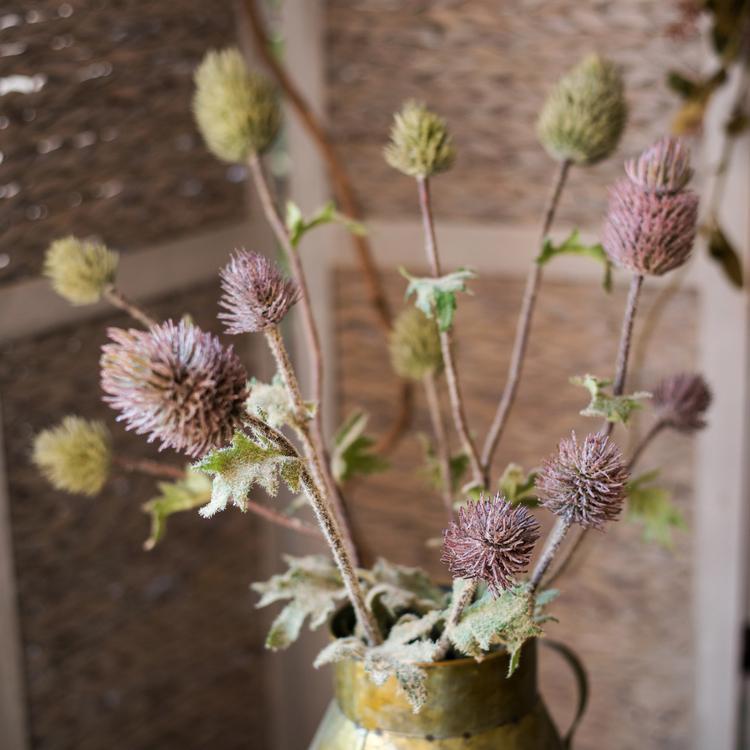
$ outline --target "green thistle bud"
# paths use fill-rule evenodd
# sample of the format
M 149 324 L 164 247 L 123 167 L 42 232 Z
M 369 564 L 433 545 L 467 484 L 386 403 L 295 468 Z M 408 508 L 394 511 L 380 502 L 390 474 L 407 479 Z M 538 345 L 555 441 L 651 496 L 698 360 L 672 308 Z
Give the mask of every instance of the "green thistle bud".
M 552 157 L 558 160 L 568 160 L 576 164 L 592 164 L 609 156 L 615 149 L 623 132 L 627 116 L 627 109 L 622 78 L 618 68 L 614 64 L 595 55 L 590 55 L 568 72 L 559 82 L 546 101 L 537 125 L 537 130 L 540 141 Z
M 389 165 L 409 176 L 423 178 L 450 169 L 455 157 L 455 150 L 445 120 L 429 110 L 421 103 L 410 101 L 403 106 L 402 111 L 395 115 L 389 142 L 384 151 L 385 158 Z
M 422 311 L 416 308 L 409 308 L 401 312 L 397 318 L 390 336 L 390 353 L 393 370 L 402 378 L 418 381 L 423 379 L 426 375 L 437 373 L 442 369 L 443 363 L 439 335 L 436 321 L 426 317 Z
M 265 77 L 247 70 L 245 62 L 239 50 L 231 48 L 223 51 L 212 51 L 207 53 L 195 74 L 196 89 L 193 100 L 193 112 L 199 129 L 209 150 L 219 159 L 233 163 L 242 162 L 254 154 L 260 154 L 268 148 L 278 133 L 281 122 L 281 115 L 275 89 Z
M 34 439 L 32 460 L 52 486 L 59 490 L 91 496 L 95 495 L 101 490 L 109 475 L 111 460 L 110 432 L 102 421 L 90 421 L 76 416 L 67 416 L 58 426 L 42 431 Z
M 118 264 L 118 254 L 100 243 L 81 240 L 73 236 L 55 240 L 46 251 L 43 274 L 50 279 L 54 290 L 74 305 L 87 305 L 99 301 L 107 287 L 113 284 Z

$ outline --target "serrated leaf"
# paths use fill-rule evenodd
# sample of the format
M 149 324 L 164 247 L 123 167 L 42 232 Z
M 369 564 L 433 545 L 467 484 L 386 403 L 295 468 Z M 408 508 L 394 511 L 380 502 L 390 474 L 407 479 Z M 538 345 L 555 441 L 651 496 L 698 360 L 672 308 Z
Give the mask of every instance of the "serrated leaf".
M 556 245 L 551 238 L 545 238 L 541 252 L 536 261 L 541 267 L 557 256 L 567 254 L 589 257 L 603 264 L 604 268 L 603 286 L 606 291 L 611 291 L 612 285 L 612 264 L 603 247 L 600 243 L 588 245 L 581 241 L 579 229 L 575 229 L 562 243 Z
M 286 389 L 280 376 L 276 374 L 270 383 L 265 383 L 254 378 L 250 382 L 250 394 L 245 404 L 247 412 L 256 416 L 275 429 L 279 429 L 288 425 L 294 425 L 295 420 L 294 413 L 294 408 L 288 396 Z M 314 405 L 306 404 L 311 417 L 314 415 Z
M 434 317 L 437 321 L 439 330 L 445 332 L 452 327 L 456 306 L 456 293 L 461 292 L 468 292 L 465 282 L 478 276 L 472 269 L 460 268 L 456 271 L 437 278 L 427 277 L 413 277 L 403 268 L 399 268 L 400 273 L 409 281 L 405 295 L 406 300 L 415 294 L 415 306 L 423 312 L 430 320 Z
M 720 266 L 729 282 L 737 288 L 743 288 L 743 269 L 739 254 L 727 236 L 716 221 L 712 220 L 708 227 L 704 230 L 708 236 L 708 248 L 710 257 Z
M 279 482 L 281 478 L 289 485 L 291 492 L 298 492 L 301 467 L 300 457 L 287 455 L 278 447 L 268 441 L 256 433 L 254 439 L 241 432 L 236 432 L 230 445 L 212 452 L 195 464 L 193 468 L 213 477 L 211 500 L 199 512 L 205 518 L 211 517 L 217 512 L 225 509 L 230 502 L 243 511 L 246 510 L 246 498 L 253 486 L 259 485 L 270 495 L 275 496 L 278 492 Z
M 417 436 L 421 443 L 425 456 L 425 467 L 419 472 L 435 490 L 442 490 L 443 481 L 441 467 L 433 445 L 427 436 L 421 433 Z M 462 485 L 464 477 L 469 467 L 468 456 L 463 452 L 450 457 L 449 461 L 451 488 L 452 493 L 457 492 Z
M 357 411 L 352 414 L 339 429 L 335 436 L 331 459 L 331 468 L 333 475 L 337 482 L 342 483 L 358 475 L 367 475 L 386 470 L 389 465 L 385 459 L 373 452 L 374 440 L 363 434 L 369 418 L 365 412 Z
M 658 476 L 658 470 L 644 474 L 630 481 L 626 488 L 628 499 L 627 519 L 632 522 L 643 524 L 644 530 L 644 540 L 655 542 L 668 549 L 673 547 L 673 531 L 687 528 L 683 514 L 673 502 L 669 490 L 653 485 Z
M 381 558 L 377 560 L 371 571 L 362 574 L 371 578 L 372 586 L 367 595 L 369 600 L 379 595 L 381 604 L 394 616 L 402 614 L 406 611 L 425 613 L 433 609 L 442 609 L 445 605 L 446 593 L 439 587 L 434 585 L 427 573 L 419 568 L 397 565 Z
M 330 223 L 339 223 L 354 235 L 365 235 L 367 231 L 363 224 L 338 212 L 333 201 L 328 202 L 322 207 L 309 219 L 305 219 L 299 207 L 291 201 L 287 201 L 287 205 L 285 222 L 292 246 L 296 248 L 304 235 L 313 228 Z
M 159 482 L 157 486 L 160 494 L 143 505 L 143 510 L 151 516 L 151 533 L 144 545 L 144 549 L 151 550 L 162 540 L 166 532 L 167 518 L 176 513 L 191 510 L 206 503 L 211 498 L 211 482 L 205 475 L 188 467 L 184 478 L 173 482 Z
M 339 572 L 330 560 L 322 556 L 293 557 L 284 556 L 289 569 L 285 573 L 272 576 L 268 581 L 251 584 L 251 588 L 262 596 L 256 608 L 265 607 L 278 601 L 289 601 L 272 624 L 266 639 L 266 647 L 272 650 L 285 649 L 298 638 L 305 620 L 309 618 L 309 628 L 313 630 L 323 625 L 333 613 L 340 602 L 347 597 Z
M 532 471 L 527 474 L 522 467 L 514 463 L 510 463 L 505 469 L 499 480 L 499 490 L 506 500 L 512 504 L 522 504 L 528 507 L 535 507 L 539 504 L 535 494 L 535 482 L 538 472 Z
M 536 594 L 534 602 L 534 621 L 540 625 L 550 621 L 557 622 L 556 618 L 545 613 L 544 609 L 559 596 L 560 591 L 556 589 L 548 589 Z
M 570 379 L 571 384 L 584 387 L 589 391 L 591 398 L 589 405 L 579 413 L 584 416 L 603 418 L 610 422 L 627 424 L 633 412 L 642 408 L 642 400 L 651 398 L 651 394 L 644 391 L 617 396 L 612 395 L 605 390 L 612 385 L 612 380 L 602 379 L 590 374 L 582 376 L 577 376 Z

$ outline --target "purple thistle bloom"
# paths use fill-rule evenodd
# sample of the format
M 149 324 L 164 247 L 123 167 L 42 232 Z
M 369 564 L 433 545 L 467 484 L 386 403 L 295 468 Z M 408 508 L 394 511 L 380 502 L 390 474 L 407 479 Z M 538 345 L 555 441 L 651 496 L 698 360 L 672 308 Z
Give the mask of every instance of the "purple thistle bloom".
M 224 348 L 216 337 L 185 321 L 175 325 L 171 320 L 151 328 L 148 332 L 110 328 L 108 334 L 113 343 L 103 346 L 101 360 L 101 384 L 106 395 L 103 400 L 120 413 L 117 421 L 125 421 L 127 429 L 149 436 L 149 441 L 161 441 L 160 449 L 171 448 L 198 459 L 211 449 L 225 446 L 241 423 L 247 391 L 247 376 L 244 368 L 232 347 Z
M 692 373 L 681 373 L 666 378 L 659 382 L 654 391 L 653 402 L 657 417 L 670 427 L 683 432 L 691 432 L 704 428 L 706 424 L 704 415 L 712 400 L 712 395 L 707 384 L 701 375 Z
M 690 166 L 690 152 L 688 146 L 681 139 L 668 136 L 660 139 L 634 159 L 628 160 L 625 164 L 625 171 L 632 182 L 646 191 L 660 193 L 674 193 L 683 190 L 691 178 L 693 171 Z
M 546 459 L 536 481 L 541 505 L 568 522 L 587 527 L 601 528 L 605 522 L 617 519 L 624 503 L 629 475 L 619 448 L 603 433 L 589 434 L 580 445 L 574 432 L 570 437 L 560 441 L 557 453 Z
M 500 495 L 491 500 L 483 497 L 476 503 L 470 503 L 458 510 L 458 519 L 450 524 L 444 533 L 444 545 L 441 561 L 447 564 L 452 576 L 483 580 L 495 596 L 514 585 L 516 576 L 528 568 L 534 546 L 540 535 L 539 524 L 526 507 L 519 505 L 513 506 Z
M 279 324 L 293 304 L 299 300 L 300 290 L 295 281 L 285 278 L 274 263 L 260 254 L 243 250 L 236 253 L 220 274 L 223 293 L 220 304 L 226 311 L 219 314 L 219 318 L 224 322 L 227 333 L 238 334 L 263 331 Z

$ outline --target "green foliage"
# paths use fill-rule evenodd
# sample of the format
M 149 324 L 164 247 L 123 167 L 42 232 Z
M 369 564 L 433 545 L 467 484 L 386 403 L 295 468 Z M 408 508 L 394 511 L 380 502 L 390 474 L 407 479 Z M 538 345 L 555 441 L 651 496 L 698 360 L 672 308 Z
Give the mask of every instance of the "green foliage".
M 360 410 L 352 414 L 337 431 L 334 440 L 334 445 L 331 457 L 331 470 L 337 482 L 342 483 L 358 475 L 367 475 L 383 471 L 388 468 L 388 462 L 380 456 L 372 452 L 374 440 L 364 434 L 368 419 L 368 415 Z
M 340 602 L 346 598 L 346 592 L 340 575 L 334 564 L 326 557 L 314 555 L 303 557 L 284 556 L 288 568 L 285 573 L 272 576 L 268 581 L 252 584 L 251 588 L 262 596 L 256 607 L 261 608 L 279 601 L 289 601 L 272 624 L 266 639 L 266 647 L 272 650 L 284 650 L 297 640 L 305 620 L 309 618 L 309 629 L 314 630 L 326 623 Z
M 277 373 L 269 384 L 264 383 L 252 378 L 249 385 L 250 394 L 246 402 L 246 408 L 247 412 L 256 416 L 276 430 L 288 425 L 295 426 L 294 409 L 280 375 Z M 314 402 L 306 402 L 306 408 L 310 417 L 314 416 L 316 407 Z
M 362 575 L 370 579 L 371 585 L 367 595 L 368 602 L 372 602 L 377 596 L 381 605 L 385 607 L 390 615 L 394 618 L 406 612 L 419 613 L 423 614 L 434 609 L 443 609 L 447 595 L 442 589 L 434 584 L 426 573 L 421 568 L 401 566 L 380 558 L 369 572 L 363 571 Z
M 281 114 L 275 89 L 269 80 L 259 74 L 248 71 L 242 55 L 239 50 L 233 48 L 220 51 L 208 51 L 195 74 L 195 92 L 193 100 L 193 112 L 199 129 L 209 150 L 219 159 L 232 163 L 243 162 L 253 155 L 262 153 L 271 145 L 281 127 Z
M 43 273 L 50 280 L 54 291 L 76 306 L 92 304 L 100 300 L 108 286 L 113 285 L 119 260 L 118 254 L 99 242 L 81 240 L 73 236 L 54 240 L 46 252 Z
M 417 714 L 426 701 L 425 672 L 418 664 L 433 661 L 437 645 L 430 637 L 443 613 L 434 610 L 422 616 L 404 615 L 392 629 L 384 642 L 376 647 L 367 647 L 360 639 L 352 637 L 337 640 L 321 651 L 315 662 L 316 667 L 346 659 L 354 659 L 363 662 L 365 670 L 375 684 L 382 685 L 391 675 L 395 678 Z
M 153 498 L 142 506 L 143 510 L 151 516 L 151 531 L 150 536 L 144 544 L 144 549 L 151 550 L 162 540 L 166 532 L 167 519 L 175 513 L 189 511 L 206 503 L 210 500 L 212 491 L 211 482 L 207 476 L 188 467 L 184 478 L 173 482 L 158 482 L 159 495 Z
M 440 463 L 432 443 L 426 435 L 419 433 L 418 438 L 422 444 L 425 456 L 425 465 L 419 472 L 435 490 L 442 490 L 443 481 Z M 460 489 L 469 466 L 468 456 L 464 453 L 460 453 L 451 457 L 449 462 L 451 483 L 451 490 L 454 494 Z
M 407 300 L 412 294 L 416 295 L 415 306 L 431 319 L 435 316 L 440 332 L 448 331 L 452 327 L 456 306 L 456 292 L 467 292 L 466 283 L 469 279 L 476 278 L 477 274 L 469 269 L 463 268 L 438 278 L 426 277 L 413 277 L 405 269 L 399 268 L 400 272 L 409 282 L 405 296 Z
M 601 243 L 587 245 L 581 241 L 579 229 L 575 229 L 563 242 L 557 245 L 548 237 L 544 241 L 542 250 L 536 261 L 541 267 L 557 256 L 567 254 L 589 257 L 603 264 L 604 268 L 603 286 L 606 291 L 611 291 L 612 285 L 612 265 Z
M 353 234 L 361 236 L 366 235 L 367 231 L 363 224 L 339 213 L 334 202 L 330 201 L 323 206 L 310 219 L 305 219 L 299 207 L 293 201 L 288 201 L 286 207 L 286 226 L 292 246 L 296 248 L 305 234 L 315 227 L 332 223 L 340 224 Z
M 400 112 L 395 115 L 389 142 L 384 151 L 385 159 L 389 165 L 408 176 L 424 178 L 446 170 L 454 163 L 455 151 L 445 120 L 429 110 L 421 103 L 410 101 L 405 104 Z
M 644 540 L 655 542 L 668 549 L 673 548 L 673 531 L 685 529 L 686 523 L 680 510 L 672 501 L 668 490 L 654 485 L 659 473 L 652 470 L 630 481 L 627 486 L 628 502 L 627 517 L 629 521 L 642 524 L 644 528 Z
M 66 416 L 58 426 L 41 431 L 34 439 L 32 458 L 33 462 L 52 486 L 64 492 L 93 496 L 99 493 L 109 477 L 111 462 L 111 439 L 109 431 L 103 422 L 83 419 L 75 416 Z
M 537 507 L 538 501 L 535 492 L 535 482 L 538 472 L 532 471 L 527 474 L 524 472 L 523 468 L 516 464 L 510 463 L 505 469 L 499 480 L 499 492 L 504 496 L 506 500 L 512 504 L 522 504 L 528 507 Z
M 556 589 L 547 589 L 536 594 L 534 601 L 534 621 L 540 625 L 546 622 L 553 621 L 557 622 L 556 618 L 545 613 L 545 608 L 559 597 L 560 591 Z
M 534 617 L 531 596 L 526 587 L 520 586 L 503 592 L 497 599 L 487 591 L 474 603 L 466 607 L 458 624 L 447 629 L 447 634 L 452 644 L 458 651 L 481 661 L 494 646 L 501 645 L 505 647 L 510 655 L 509 677 L 517 667 L 521 647 L 527 639 L 541 635 L 541 629 Z M 454 597 L 458 593 L 454 582 Z
M 199 510 L 204 519 L 210 517 L 217 512 L 225 509 L 229 501 L 242 511 L 246 510 L 246 498 L 253 485 L 259 485 L 274 497 L 278 493 L 279 483 L 282 479 L 293 493 L 299 492 L 301 472 L 303 467 L 301 459 L 296 455 L 288 455 L 280 447 L 256 430 L 251 437 L 241 432 L 236 432 L 230 445 L 212 452 L 195 464 L 194 468 L 213 477 L 211 501 Z
M 421 310 L 411 307 L 402 311 L 395 320 L 389 339 L 389 348 L 392 366 L 395 372 L 401 377 L 409 380 L 422 381 L 427 375 L 440 373 L 443 366 L 441 346 L 438 329 L 435 320 L 427 317 Z
M 719 265 L 728 281 L 736 288 L 743 288 L 743 269 L 739 254 L 732 243 L 716 221 L 712 220 L 704 231 L 707 236 L 709 256 Z
M 614 396 L 605 390 L 613 384 L 611 380 L 598 378 L 589 374 L 585 375 L 574 377 L 569 380 L 572 384 L 584 387 L 589 391 L 591 398 L 589 405 L 579 413 L 584 416 L 602 418 L 610 422 L 627 424 L 633 412 L 643 407 L 641 401 L 652 396 L 647 392 L 636 392 L 628 395 Z

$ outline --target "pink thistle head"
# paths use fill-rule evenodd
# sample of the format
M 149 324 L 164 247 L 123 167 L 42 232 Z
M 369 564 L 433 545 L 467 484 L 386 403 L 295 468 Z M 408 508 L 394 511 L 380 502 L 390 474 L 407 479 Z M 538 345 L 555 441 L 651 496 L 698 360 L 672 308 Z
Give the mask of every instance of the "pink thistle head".
M 706 426 L 704 416 L 712 400 L 712 394 L 705 380 L 701 375 L 693 373 L 680 373 L 663 379 L 656 387 L 653 394 L 653 402 L 657 417 L 670 427 L 683 432 L 690 432 L 702 429 Z
M 127 429 L 149 436 L 149 441 L 160 440 L 161 449 L 172 448 L 197 459 L 210 450 L 226 445 L 241 423 L 247 392 L 247 376 L 243 366 L 231 347 L 225 349 L 216 337 L 185 321 L 175 324 L 170 320 L 146 331 L 111 328 L 107 332 L 112 343 L 103 346 L 101 360 L 101 381 L 105 402 L 120 413 L 117 420 L 124 421 Z
M 299 299 L 300 291 L 295 282 L 285 277 L 274 263 L 261 254 L 242 250 L 236 253 L 220 273 L 223 294 L 219 304 L 226 310 L 219 315 L 228 333 L 237 334 L 262 331 L 278 325 L 290 309 Z
M 683 190 L 692 177 L 693 171 L 690 165 L 690 151 L 686 143 L 681 139 L 669 136 L 659 139 L 636 158 L 629 160 L 625 163 L 625 172 L 632 182 L 646 191 L 660 193 L 675 193 Z
M 445 531 L 442 561 L 447 564 L 452 576 L 483 580 L 495 596 L 514 585 L 516 576 L 527 570 L 534 546 L 540 535 L 539 524 L 525 506 L 512 505 L 498 494 L 492 499 L 482 497 L 477 503 L 470 503 L 459 509 L 457 520 L 452 522 Z
M 586 527 L 601 528 L 605 522 L 617 519 L 624 503 L 629 475 L 619 448 L 603 433 L 589 434 L 582 443 L 578 443 L 575 432 L 570 437 L 560 441 L 557 452 L 546 459 L 536 481 L 536 486 L 540 499 L 541 505 L 566 521 Z

